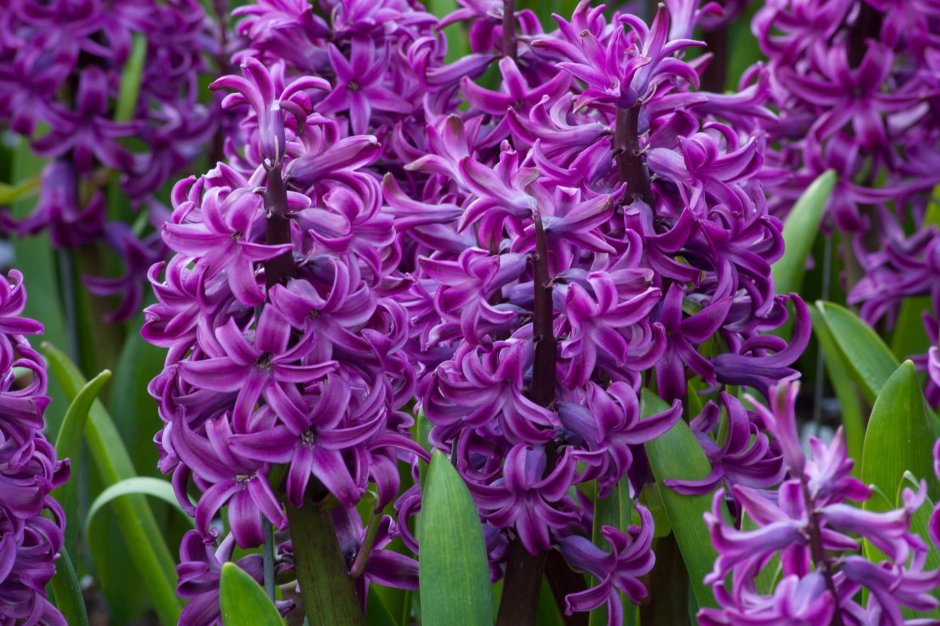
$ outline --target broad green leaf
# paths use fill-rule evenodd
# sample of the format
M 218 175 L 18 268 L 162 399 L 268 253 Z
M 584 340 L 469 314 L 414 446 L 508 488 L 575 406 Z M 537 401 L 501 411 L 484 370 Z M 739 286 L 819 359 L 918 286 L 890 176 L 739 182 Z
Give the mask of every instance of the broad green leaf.
M 644 445 L 655 477 L 660 488 L 660 494 L 689 575 L 689 579 L 699 607 L 715 607 L 715 601 L 711 591 L 704 581 L 705 576 L 711 571 L 716 555 L 702 516 L 711 509 L 711 495 L 683 496 L 661 485 L 663 481 L 669 479 L 695 480 L 707 477 L 711 471 L 711 466 L 701 446 L 686 422 L 679 420 L 674 427 L 661 436 Z M 665 411 L 670 407 L 650 390 L 644 388 L 642 398 L 642 415 L 646 417 Z
M 220 588 L 220 603 L 222 622 L 224 626 L 283 626 L 284 622 L 275 606 L 258 583 L 248 574 L 232 562 L 226 562 L 222 568 Z
M 827 326 L 837 347 L 844 356 L 844 360 L 867 401 L 873 402 L 884 384 L 899 366 L 898 360 L 877 333 L 854 313 L 843 306 L 829 302 L 817 302 L 816 306 Z
M 376 592 L 378 585 L 370 585 L 368 594 L 365 618 L 365 626 L 398 626 L 398 623 L 384 604 L 381 598 Z
M 456 470 L 439 451 L 435 451 L 425 480 L 419 531 L 422 557 L 419 561 L 419 572 L 422 626 L 429 626 L 492 626 L 494 619 L 492 590 L 489 581 L 489 565 L 480 522 L 476 507 L 466 486 Z
M 124 442 L 142 474 L 158 475 L 157 464 L 158 457 L 156 448 L 153 444 L 153 433 L 163 427 L 157 412 L 157 406 L 147 391 L 150 381 L 163 370 L 166 351 L 144 341 L 139 332 L 142 321 L 142 316 L 132 327 L 125 341 L 115 368 L 114 383 L 111 387 L 107 405 Z
M 50 586 L 56 606 L 70 626 L 88 626 L 88 617 L 79 581 L 67 549 L 62 548 L 56 561 L 56 572 L 50 582 Z
M 836 172 L 829 170 L 817 178 L 806 190 L 797 202 L 784 224 L 783 235 L 785 243 L 785 254 L 772 267 L 772 272 L 778 293 L 788 293 L 800 291 L 805 271 L 808 256 L 821 223 L 827 205 L 836 181 Z
M 114 502 L 114 509 L 119 525 L 133 561 L 163 623 L 170 624 L 177 622 L 181 609 L 181 603 L 175 592 L 176 581 L 175 562 L 144 496 L 132 495 Z M 94 400 L 86 426 L 86 439 L 90 455 L 103 479 L 109 485 L 137 476 L 133 464 L 109 415 L 100 401 Z M 45 342 L 41 348 L 49 363 L 50 372 L 59 382 L 67 395 L 74 399 L 87 382 L 73 363 L 60 350 Z
M 810 307 L 810 312 L 815 336 L 823 353 L 825 368 L 838 400 L 841 413 L 841 422 L 845 433 L 849 455 L 854 459 L 861 459 L 865 434 L 865 417 L 860 398 L 858 386 L 853 382 L 852 374 L 843 354 L 836 344 L 831 332 L 819 307 Z M 857 464 L 852 470 L 857 476 L 860 469 Z
M 932 448 L 934 440 L 926 412 L 926 405 L 914 364 L 906 360 L 884 384 L 873 406 L 864 443 L 860 476 L 864 483 L 874 485 L 883 493 L 893 495 L 907 471 L 928 479 L 932 493 L 936 494 L 936 484 L 932 470 Z M 865 502 L 865 508 L 879 510 L 876 500 Z M 893 503 L 889 497 L 889 506 Z
M 81 389 L 70 405 L 60 428 L 54 445 L 59 459 L 70 459 L 71 467 L 77 469 L 81 467 L 85 428 L 91 406 L 101 389 L 111 379 L 111 371 L 104 370 Z M 70 521 L 65 530 L 65 548 L 72 554 L 77 554 L 79 524 L 75 523 L 80 518 L 79 511 L 78 494 L 79 480 L 69 480 L 52 494 L 62 506 L 66 517 Z
M 136 495 L 150 496 L 166 502 L 181 513 L 193 525 L 192 520 L 177 500 L 172 484 L 167 481 L 149 477 L 134 477 L 125 479 L 108 487 L 98 495 L 89 508 L 85 521 L 86 534 L 90 527 L 93 519 L 100 510 L 106 505 L 124 497 Z
M 133 35 L 132 47 L 130 56 L 123 70 L 122 75 L 118 100 L 115 109 L 114 119 L 118 122 L 126 122 L 133 119 L 138 102 L 144 65 L 147 54 L 147 40 L 144 35 L 137 33 Z

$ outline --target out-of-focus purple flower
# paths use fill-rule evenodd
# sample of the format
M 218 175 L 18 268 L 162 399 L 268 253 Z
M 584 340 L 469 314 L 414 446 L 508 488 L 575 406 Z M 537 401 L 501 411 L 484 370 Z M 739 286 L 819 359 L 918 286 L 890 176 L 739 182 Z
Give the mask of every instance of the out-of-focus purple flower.
M 575 611 L 589 611 L 607 604 L 608 624 L 622 624 L 624 611 L 620 593 L 626 594 L 632 602 L 637 603 L 647 597 L 647 591 L 640 578 L 651 571 L 656 560 L 651 550 L 653 527 L 652 514 L 644 507 L 638 504 L 637 509 L 641 525 L 629 527 L 626 533 L 611 526 L 604 526 L 600 532 L 612 550 L 608 552 L 596 546 L 586 538 L 576 535 L 562 538 L 558 541 L 560 550 L 565 559 L 574 569 L 588 573 L 599 581 L 599 585 L 566 597 L 566 613 L 570 615 Z
M 46 586 L 55 573 L 55 561 L 63 544 L 65 520 L 61 506 L 48 494 L 68 480 L 69 462 L 57 459 L 55 450 L 43 435 L 43 414 L 47 405 L 45 361 L 30 346 L 26 336 L 42 333 L 42 324 L 20 316 L 27 301 L 21 273 L 13 269 L 8 276 L 0 277 L 0 411 L 4 416 L 0 423 L 0 622 L 12 624 L 37 624 L 66 625 L 63 616 L 46 597 Z

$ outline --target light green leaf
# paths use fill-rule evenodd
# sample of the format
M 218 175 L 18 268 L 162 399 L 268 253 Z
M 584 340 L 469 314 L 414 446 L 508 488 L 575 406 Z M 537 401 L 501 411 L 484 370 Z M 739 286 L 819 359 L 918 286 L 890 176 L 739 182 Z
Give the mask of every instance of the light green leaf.
M 167 503 L 177 510 L 192 524 L 192 520 L 177 500 L 172 484 L 167 481 L 149 477 L 135 477 L 125 479 L 108 487 L 98 495 L 89 508 L 85 521 L 86 534 L 96 514 L 106 505 L 120 498 L 135 495 L 151 496 Z
M 419 534 L 422 556 L 419 562 L 419 572 L 422 626 L 450 626 L 454 624 L 465 626 L 492 626 L 494 619 L 492 590 L 489 581 L 489 566 L 482 529 L 476 507 L 466 486 L 456 470 L 440 451 L 435 451 L 425 480 Z
M 123 69 L 118 100 L 116 105 L 114 119 L 118 122 L 126 122 L 133 119 L 137 105 L 140 91 L 143 70 L 147 54 L 147 40 L 145 36 L 139 33 L 134 33 L 131 54 Z
M 19 183 L 13 185 L 4 183 L 0 183 L 0 206 L 8 206 L 24 198 L 36 190 L 39 186 L 41 179 L 41 175 L 37 174 Z
M 79 581 L 67 549 L 62 548 L 56 561 L 56 572 L 49 584 L 57 607 L 65 619 L 66 623 L 72 626 L 88 626 L 88 617 Z
M 81 467 L 85 427 L 91 406 L 101 389 L 111 379 L 111 371 L 104 370 L 81 389 L 78 394 L 69 406 L 55 441 L 55 449 L 59 459 L 70 459 L 71 466 L 76 469 Z M 72 554 L 77 554 L 79 524 L 73 522 L 79 519 L 78 490 L 79 480 L 69 480 L 52 494 L 62 506 L 66 517 L 71 523 L 67 524 L 65 531 L 65 548 Z
M 182 604 L 175 592 L 176 580 L 175 563 L 145 497 L 140 495 L 132 495 L 115 501 L 114 508 L 119 525 L 135 566 L 140 574 L 145 589 L 149 592 L 161 622 L 167 624 L 177 623 Z M 104 481 L 109 485 L 137 476 L 133 464 L 109 415 L 100 401 L 94 400 L 86 425 L 86 439 L 91 457 Z M 51 375 L 57 379 L 68 397 L 74 398 L 87 383 L 74 364 L 60 351 L 45 342 L 41 348 L 48 361 Z
M 689 575 L 690 582 L 699 607 L 714 607 L 715 602 L 712 592 L 704 582 L 705 576 L 711 571 L 716 555 L 702 516 L 711 509 L 711 495 L 691 496 L 681 495 L 661 484 L 668 479 L 696 480 L 706 478 L 711 473 L 711 466 L 701 446 L 686 422 L 679 420 L 674 427 L 661 436 L 644 445 L 655 477 L 660 488 L 660 494 Z M 642 397 L 642 416 L 647 417 L 668 410 L 669 406 L 661 399 L 648 389 L 644 389 Z
M 907 470 L 917 476 L 928 478 L 932 493 L 936 493 L 936 484 L 932 470 L 932 448 L 934 439 L 926 414 L 926 405 L 914 364 L 906 360 L 885 382 L 874 404 L 865 437 L 860 476 L 864 483 L 876 486 L 882 493 L 894 495 Z M 865 509 L 882 510 L 875 499 L 865 503 Z M 889 497 L 888 505 L 893 504 Z
M 220 588 L 220 603 L 223 626 L 283 626 L 284 622 L 275 606 L 258 583 L 248 574 L 232 562 L 226 562 L 222 568 Z
M 844 356 L 844 360 L 867 401 L 872 403 L 884 384 L 899 366 L 898 360 L 877 333 L 854 313 L 841 305 L 828 302 L 817 302 L 816 307 L 826 324 L 836 345 Z
M 845 433 L 849 455 L 854 459 L 861 459 L 865 434 L 865 417 L 859 394 L 859 388 L 853 381 L 852 374 L 843 354 L 836 344 L 831 332 L 819 307 L 810 307 L 810 312 L 815 336 L 823 353 L 825 368 L 838 400 L 841 413 L 841 421 Z M 860 468 L 857 464 L 853 469 L 853 473 L 857 476 Z
M 836 172 L 829 170 L 817 178 L 806 190 L 797 202 L 784 224 L 783 235 L 785 243 L 785 254 L 772 267 L 772 272 L 778 293 L 798 292 L 802 284 L 808 256 L 820 227 L 823 215 L 836 182 Z

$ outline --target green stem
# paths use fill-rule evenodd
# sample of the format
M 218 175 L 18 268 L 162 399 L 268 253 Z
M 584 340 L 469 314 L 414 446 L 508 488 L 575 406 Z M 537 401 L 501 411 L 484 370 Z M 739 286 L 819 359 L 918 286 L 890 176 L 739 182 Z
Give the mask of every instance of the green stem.
M 294 553 L 296 575 L 303 597 L 307 616 L 312 624 L 331 624 L 347 626 L 360 626 L 364 623 L 363 616 L 352 582 L 345 569 L 345 560 L 338 543 L 330 512 L 309 500 L 300 509 L 290 505 L 286 507 Z

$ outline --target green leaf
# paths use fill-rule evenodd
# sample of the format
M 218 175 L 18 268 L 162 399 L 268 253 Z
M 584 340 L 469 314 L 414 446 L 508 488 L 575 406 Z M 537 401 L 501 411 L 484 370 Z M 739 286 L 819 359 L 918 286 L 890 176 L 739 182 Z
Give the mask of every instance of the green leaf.
M 126 122 L 132 120 L 137 106 L 140 90 L 143 70 L 147 54 L 147 39 L 143 34 L 134 33 L 131 54 L 123 69 L 118 100 L 116 105 L 114 118 L 116 122 Z
M 889 378 L 882 388 L 874 404 L 865 437 L 860 476 L 864 483 L 873 485 L 886 494 L 895 494 L 898 486 L 907 471 L 928 479 L 932 493 L 936 494 L 936 483 L 932 470 L 932 445 L 935 440 L 927 420 L 926 405 L 913 362 L 905 361 Z M 864 504 L 866 510 L 882 510 L 875 499 Z M 893 504 L 889 498 L 888 505 Z
M 111 379 L 110 370 L 104 370 L 82 388 L 69 406 L 55 441 L 55 449 L 59 459 L 70 459 L 71 466 L 77 470 L 81 466 L 85 428 L 91 405 L 104 385 Z M 79 524 L 73 523 L 80 518 L 78 496 L 79 480 L 70 480 L 52 494 L 62 506 L 66 517 L 71 523 L 67 524 L 65 531 L 65 548 L 72 554 L 77 554 Z
M 135 477 L 125 479 L 108 487 L 98 495 L 89 508 L 85 521 L 86 534 L 96 514 L 106 505 L 120 498 L 135 495 L 151 496 L 167 503 L 177 510 L 193 525 L 193 521 L 179 503 L 171 483 L 167 481 L 149 477 Z
M 379 585 L 370 585 L 368 594 L 366 611 L 365 616 L 365 622 L 366 626 L 398 626 L 398 623 L 384 604 L 380 596 L 375 592 Z
M 224 626 L 283 626 L 284 622 L 275 606 L 258 583 L 248 574 L 232 562 L 226 562 L 222 568 L 220 588 L 220 602 L 222 622 Z
M 711 466 L 697 439 L 684 421 L 679 420 L 675 426 L 661 436 L 644 444 L 677 543 L 688 572 L 691 585 L 699 607 L 711 607 L 716 606 L 711 590 L 704 582 L 705 576 L 711 571 L 716 555 L 702 516 L 711 509 L 711 495 L 685 496 L 663 486 L 663 481 L 669 479 L 697 480 L 707 477 L 711 471 Z M 642 397 L 642 416 L 647 417 L 668 410 L 669 406 L 661 399 L 648 389 L 644 389 Z
M 810 307 L 810 312 L 815 336 L 823 353 L 825 368 L 838 400 L 841 413 L 841 422 L 845 433 L 849 455 L 852 459 L 861 459 L 865 434 L 865 416 L 859 394 L 859 388 L 853 381 L 852 374 L 844 355 L 837 345 L 819 307 Z M 860 468 L 856 465 L 852 472 L 857 476 Z
M 132 495 L 114 502 L 114 508 L 119 525 L 133 561 L 163 623 L 177 623 L 182 604 L 175 592 L 176 580 L 175 563 L 145 497 L 140 495 Z M 92 404 L 85 430 L 90 455 L 106 484 L 110 485 L 137 476 L 133 464 L 109 415 L 100 401 L 95 400 Z M 41 348 L 49 363 L 50 373 L 58 380 L 68 397 L 75 398 L 86 382 L 74 364 L 60 350 L 45 342 Z
M 800 291 L 805 271 L 808 256 L 821 223 L 824 212 L 836 182 L 836 172 L 829 170 L 818 177 L 806 190 L 797 202 L 786 220 L 783 231 L 785 246 L 785 255 L 772 266 L 772 272 L 778 293 L 788 293 Z
M 41 176 L 37 174 L 19 183 L 12 185 L 10 184 L 0 183 L 0 206 L 8 206 L 24 198 L 39 187 Z
M 166 354 L 165 350 L 147 343 L 140 335 L 139 330 L 142 324 L 142 316 L 139 317 L 125 341 L 115 368 L 114 383 L 110 388 L 108 407 L 124 442 L 142 474 L 158 475 L 157 465 L 158 457 L 157 450 L 153 443 L 153 433 L 162 428 L 156 404 L 147 392 L 149 382 L 162 371 Z
M 816 307 L 830 332 L 835 344 L 844 356 L 844 361 L 867 401 L 873 402 L 884 384 L 899 366 L 898 360 L 877 333 L 854 313 L 841 305 L 828 302 L 817 302 Z
M 62 548 L 56 561 L 56 572 L 50 582 L 50 586 L 56 606 L 70 626 L 88 626 L 88 617 L 79 581 L 67 549 Z
M 422 626 L 450 626 L 454 624 L 465 626 L 492 626 L 494 619 L 492 590 L 490 585 L 487 553 L 477 509 L 466 486 L 456 470 L 440 451 L 435 451 L 425 480 L 421 515 L 419 522 L 419 533 L 422 557 L 419 561 L 419 572 Z

